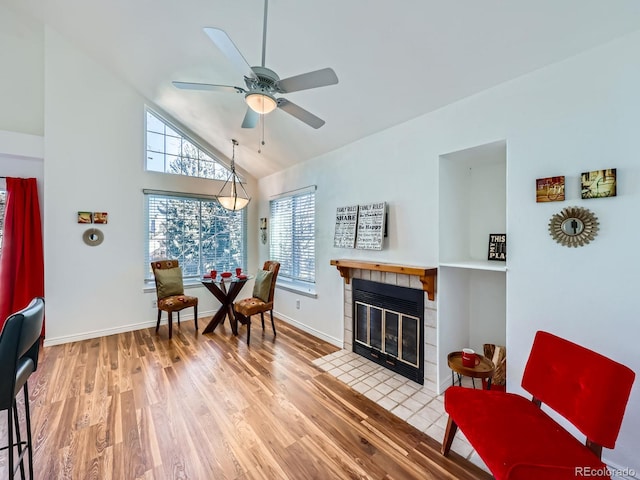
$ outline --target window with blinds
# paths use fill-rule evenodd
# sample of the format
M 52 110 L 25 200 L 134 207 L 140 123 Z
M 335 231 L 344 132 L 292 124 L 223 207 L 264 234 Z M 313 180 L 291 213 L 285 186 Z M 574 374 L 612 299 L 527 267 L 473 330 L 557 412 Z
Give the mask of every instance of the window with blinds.
M 3 236 L 4 220 L 5 213 L 6 195 L 6 191 L 2 190 L 0 190 L 0 253 L 2 249 Z
M 275 199 L 270 202 L 270 259 L 280 262 L 279 280 L 292 282 L 298 286 L 312 290 L 315 283 L 315 190 L 300 193 Z
M 237 267 L 246 268 L 246 210 L 234 211 L 226 210 L 213 199 L 194 196 L 186 196 L 150 193 L 145 193 L 148 231 L 147 251 L 145 257 L 146 281 L 153 281 L 153 276 L 150 266 L 151 261 L 162 259 L 178 259 L 185 279 L 192 278 L 201 278 L 203 274 L 214 269 L 220 271 L 232 271 Z
M 146 170 L 151 171 L 211 179 L 226 180 L 230 174 L 230 170 L 214 156 L 208 152 L 155 113 L 147 109 L 146 114 Z

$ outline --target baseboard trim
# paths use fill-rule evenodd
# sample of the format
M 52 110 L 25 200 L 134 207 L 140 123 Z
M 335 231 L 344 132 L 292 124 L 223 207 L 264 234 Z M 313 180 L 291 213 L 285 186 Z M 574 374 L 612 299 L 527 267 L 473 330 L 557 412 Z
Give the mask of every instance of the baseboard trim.
M 439 389 L 438 393 L 439 395 L 443 394 L 445 390 L 451 386 L 452 386 L 451 379 L 450 377 L 443 380 L 439 383 Z
M 149 321 L 109 328 L 50 338 L 45 338 L 44 345 L 46 347 L 87 340 L 122 333 L 154 327 L 156 324 L 156 320 Z M 325 334 L 277 311 L 274 311 L 274 315 L 281 320 L 298 328 L 337 347 L 343 348 L 343 340 Z M 214 311 L 199 312 L 199 318 L 215 315 Z M 181 315 L 181 319 L 188 320 L 193 320 L 193 313 Z M 162 324 L 166 325 L 167 319 L 163 316 Z
M 69 335 L 50 338 L 45 338 L 43 345 L 46 347 L 86 340 L 144 329 L 156 326 L 156 320 L 130 324 L 110 328 Z M 199 312 L 198 317 L 200 321 L 204 317 L 212 316 L 215 312 L 213 311 Z M 181 320 L 193 320 L 193 309 L 190 314 L 181 314 Z M 165 313 L 160 325 L 166 325 L 168 320 Z M 174 327 L 177 321 L 174 318 Z
M 292 318 L 282 314 L 274 310 L 274 316 L 281 320 L 294 326 L 300 329 L 337 347 L 341 348 L 343 347 L 343 343 L 342 339 L 338 339 L 323 333 L 306 325 L 299 322 Z

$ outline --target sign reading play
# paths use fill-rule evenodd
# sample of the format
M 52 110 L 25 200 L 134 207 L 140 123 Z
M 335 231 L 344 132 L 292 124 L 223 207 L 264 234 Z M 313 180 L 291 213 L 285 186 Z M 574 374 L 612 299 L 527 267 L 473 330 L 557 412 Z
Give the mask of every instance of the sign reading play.
M 488 260 L 502 261 L 506 261 L 506 234 L 490 234 L 489 237 Z

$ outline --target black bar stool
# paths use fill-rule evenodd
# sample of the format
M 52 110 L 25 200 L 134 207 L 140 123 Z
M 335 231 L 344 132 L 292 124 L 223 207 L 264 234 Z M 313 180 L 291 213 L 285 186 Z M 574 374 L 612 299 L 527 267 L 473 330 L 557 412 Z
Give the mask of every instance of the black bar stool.
M 33 480 L 33 455 L 29 400 L 27 382 L 29 377 L 37 368 L 41 334 L 44 315 L 44 299 L 39 297 L 32 300 L 30 304 L 24 309 L 11 315 L 5 322 L 0 338 L 0 410 L 7 410 L 7 433 L 8 441 L 7 446 L 0 448 L 0 450 L 8 450 L 8 480 L 14 480 L 18 467 L 21 472 L 21 478 L 25 480 L 24 455 L 28 453 L 29 478 Z M 16 397 L 20 390 L 23 389 L 27 432 L 27 441 L 22 441 L 21 436 Z M 18 457 L 14 460 L 14 448 L 17 447 Z M 15 426 L 15 441 L 14 438 L 14 424 Z M 11 414 L 13 410 L 13 424 Z

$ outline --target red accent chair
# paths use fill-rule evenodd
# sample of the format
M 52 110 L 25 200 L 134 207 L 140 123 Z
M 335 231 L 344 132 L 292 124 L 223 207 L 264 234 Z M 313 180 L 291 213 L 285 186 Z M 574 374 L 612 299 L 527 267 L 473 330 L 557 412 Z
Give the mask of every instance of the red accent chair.
M 606 466 L 601 460 L 602 447 L 614 448 L 635 375 L 629 368 L 595 352 L 546 332 L 538 331 L 522 378 L 522 387 L 533 396 L 531 401 L 522 396 L 511 393 L 451 387 L 445 391 L 444 405 L 449 418 L 442 447 L 442 454 L 447 456 L 458 426 L 497 480 L 549 480 L 574 479 L 583 476 L 588 469 L 590 478 L 610 478 Z M 585 445 L 542 410 L 541 403 L 558 413 L 576 427 L 586 438 Z

